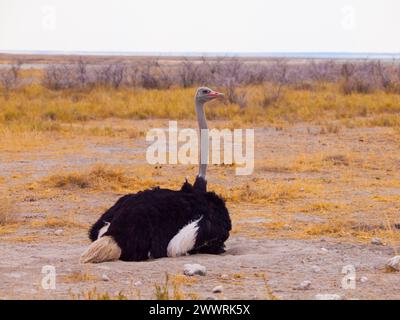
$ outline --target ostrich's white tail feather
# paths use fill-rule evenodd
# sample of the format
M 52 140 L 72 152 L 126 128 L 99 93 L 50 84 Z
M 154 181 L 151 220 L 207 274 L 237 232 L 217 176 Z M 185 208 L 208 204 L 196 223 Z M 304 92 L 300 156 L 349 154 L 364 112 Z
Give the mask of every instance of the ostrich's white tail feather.
M 193 221 L 182 228 L 170 241 L 167 248 L 167 255 L 170 257 L 174 257 L 181 256 L 186 254 L 193 249 L 196 241 L 199 226 L 198 224 L 202 217 L 197 220 Z
M 80 259 L 80 263 L 98 263 L 108 261 L 118 260 L 121 255 L 121 249 L 115 241 L 111 236 L 103 236 L 92 243 L 85 252 L 81 255 Z

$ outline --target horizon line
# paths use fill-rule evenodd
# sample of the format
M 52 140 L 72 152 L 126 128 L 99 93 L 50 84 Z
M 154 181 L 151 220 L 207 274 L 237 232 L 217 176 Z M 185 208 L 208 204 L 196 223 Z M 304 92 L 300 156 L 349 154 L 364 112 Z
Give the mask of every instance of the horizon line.
M 400 58 L 400 52 L 369 52 L 347 51 L 232 51 L 228 52 L 218 51 L 138 51 L 97 51 L 91 50 L 87 51 L 83 50 L 0 50 L 0 54 L 42 55 L 73 55 L 104 56 L 153 56 L 176 57 L 182 57 L 186 56 L 193 57 L 200 57 L 204 56 L 209 57 L 221 57 L 226 56 L 233 57 L 237 56 L 242 57 L 273 57 L 306 58 L 318 57 L 321 58 L 338 58 L 342 57 L 347 58 L 366 58 L 371 57 L 394 58 Z

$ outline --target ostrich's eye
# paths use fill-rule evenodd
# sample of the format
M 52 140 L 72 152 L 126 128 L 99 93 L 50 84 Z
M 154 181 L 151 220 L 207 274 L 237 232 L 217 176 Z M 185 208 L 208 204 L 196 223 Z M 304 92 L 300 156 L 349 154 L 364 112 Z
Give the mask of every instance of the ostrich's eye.
M 203 90 L 202 93 L 205 94 L 209 94 L 210 92 L 210 90 Z

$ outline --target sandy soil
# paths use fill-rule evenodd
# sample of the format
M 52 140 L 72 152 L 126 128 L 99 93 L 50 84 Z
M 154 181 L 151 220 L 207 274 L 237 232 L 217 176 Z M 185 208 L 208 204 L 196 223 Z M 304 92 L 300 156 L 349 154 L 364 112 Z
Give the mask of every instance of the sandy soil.
M 204 255 L 190 256 L 173 259 L 167 258 L 144 262 L 112 262 L 93 265 L 78 265 L 77 259 L 85 247 L 85 243 L 67 244 L 63 243 L 22 245 L 8 244 L 2 247 L 2 260 L 0 264 L 2 298 L 8 299 L 21 298 L 72 299 L 74 295 L 87 292 L 96 288 L 98 292 L 106 292 L 116 297 L 120 291 L 129 298 L 151 299 L 155 297 L 154 283 L 164 283 L 165 273 L 181 274 L 185 263 L 199 263 L 207 267 L 207 276 L 195 276 L 196 282 L 184 288 L 186 294 L 195 293 L 199 299 L 206 299 L 211 297 L 233 299 L 271 299 L 270 290 L 277 299 L 314 299 L 316 294 L 337 294 L 346 299 L 400 299 L 400 275 L 393 273 L 383 273 L 382 266 L 390 255 L 390 249 L 367 245 L 354 245 L 330 241 L 274 240 L 252 240 L 234 236 L 227 244 L 227 251 L 223 256 Z M 51 265 L 56 267 L 58 279 L 75 272 L 89 273 L 99 279 L 73 283 L 56 282 L 56 290 L 42 290 L 41 283 L 43 276 L 41 272 L 44 265 Z M 356 289 L 342 289 L 342 267 L 352 264 L 356 269 Z M 311 281 L 311 287 L 305 291 L 298 288 L 302 281 Z M 224 289 L 223 294 L 213 294 L 212 289 L 218 285 L 222 285 Z M 368 281 L 364 283 L 360 282 L 361 277 L 367 277 Z M 267 275 L 268 290 L 262 274 Z M 315 266 L 320 267 L 320 272 L 315 272 Z M 104 281 L 103 277 L 108 277 L 110 281 Z
M 356 245 L 339 243 L 332 241 L 270 240 L 252 240 L 234 236 L 227 244 L 227 251 L 223 256 L 204 255 L 190 256 L 173 259 L 167 258 L 144 262 L 114 262 L 83 266 L 76 263 L 79 255 L 85 249 L 85 244 L 67 244 L 63 243 L 22 245 L 8 244 L 2 247 L 2 260 L 0 264 L 2 298 L 45 298 L 49 299 L 70 298 L 96 287 L 98 292 L 107 292 L 114 296 L 121 292 L 131 298 L 154 299 L 154 283 L 163 283 L 165 271 L 174 274 L 181 274 L 185 263 L 200 263 L 208 268 L 207 276 L 195 276 L 198 281 L 184 289 L 187 293 L 195 293 L 202 299 L 212 297 L 234 299 L 271 299 L 261 273 L 267 274 L 269 288 L 278 299 L 313 299 L 316 294 L 338 294 L 344 298 L 389 299 L 400 299 L 400 275 L 395 273 L 383 274 L 382 266 L 391 254 L 389 249 L 368 245 Z M 77 283 L 56 282 L 56 290 L 42 290 L 41 283 L 43 275 L 41 272 L 44 265 L 55 266 L 59 278 L 75 272 L 89 273 L 99 278 Z M 348 265 L 354 265 L 356 269 L 356 288 L 344 290 L 341 283 L 344 276 L 341 268 Z M 298 286 L 303 281 L 311 281 L 311 287 L 307 290 L 299 290 Z M 222 295 L 212 293 L 212 289 L 218 285 L 222 285 L 224 290 Z M 359 282 L 361 277 L 367 277 L 368 281 L 364 283 Z M 321 271 L 315 272 L 315 266 L 320 267 Z M 104 281 L 103 277 L 108 277 L 110 281 Z
M 400 164 L 397 157 L 399 143 L 396 134 L 389 129 L 343 129 L 337 134 L 321 134 L 320 129 L 306 124 L 277 130 L 273 128 L 257 129 L 256 140 L 258 144 L 257 161 L 268 161 L 256 169 L 256 177 L 266 178 L 273 182 L 294 179 L 317 179 L 324 182 L 322 193 L 313 194 L 291 200 L 266 203 L 227 203 L 232 215 L 234 229 L 223 256 L 201 255 L 162 259 L 143 262 L 113 262 L 94 265 L 78 265 L 79 257 L 89 243 L 86 236 L 87 228 L 103 210 L 113 204 L 122 193 L 109 191 L 56 189 L 31 187 L 45 177 L 57 172 L 83 170 L 96 162 L 132 166 L 143 161 L 134 157 L 143 153 L 145 145 L 141 138 L 133 142 L 128 138 L 89 138 L 67 141 L 54 141 L 42 149 L 16 152 L 6 151 L 2 152 L 0 189 L 15 198 L 19 222 L 0 228 L 0 299 L 57 299 L 88 298 L 91 292 L 101 295 L 106 293 L 112 298 L 118 295 L 132 299 L 155 298 L 155 284 L 163 284 L 166 271 L 171 275 L 181 275 L 185 263 L 199 263 L 207 267 L 207 276 L 195 276 L 194 280 L 178 278 L 185 298 L 270 299 L 314 299 L 316 294 L 337 294 L 346 299 L 400 299 L 400 273 L 386 273 L 383 266 L 398 248 L 398 229 L 391 230 L 382 240 L 384 245 L 369 244 L 374 231 L 386 223 L 384 216 L 390 216 L 391 222 L 398 223 L 399 199 L 400 190 L 394 181 L 398 181 Z M 342 206 L 327 213 L 338 220 L 350 216 L 371 231 L 360 238 L 352 235 L 342 236 L 324 231 L 302 234 L 299 230 L 304 226 L 317 226 L 331 220 L 327 215 L 299 209 L 318 201 L 332 201 Z M 284 159 L 322 152 L 346 155 L 351 164 L 313 170 L 289 170 L 283 166 Z M 57 269 L 56 289 L 44 290 L 41 285 L 44 265 L 52 265 Z M 354 265 L 356 282 L 355 289 L 342 289 L 343 266 Z M 44 224 L 47 218 L 68 216 L 80 225 L 70 227 Z M 221 168 L 211 168 L 209 187 L 217 181 Z M 176 175 L 184 177 L 187 168 L 175 165 Z M 212 294 L 212 288 L 221 284 L 224 289 L 222 294 Z M 235 178 L 234 183 L 252 181 L 253 177 Z M 310 287 L 303 291 L 299 286 L 304 281 L 311 281 Z M 376 196 L 385 197 L 392 201 L 374 201 Z M 276 222 L 285 222 L 278 229 Z M 342 178 L 351 176 L 351 182 Z

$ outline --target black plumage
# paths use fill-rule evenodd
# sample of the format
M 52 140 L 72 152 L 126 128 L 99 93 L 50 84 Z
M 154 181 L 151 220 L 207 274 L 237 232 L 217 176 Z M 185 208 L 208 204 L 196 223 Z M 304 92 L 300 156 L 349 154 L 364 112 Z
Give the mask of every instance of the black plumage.
M 200 218 L 198 231 L 194 248 L 188 253 L 202 253 L 219 254 L 224 252 L 224 242 L 228 239 L 231 228 L 231 222 L 228 211 L 225 205 L 225 201 L 213 192 L 206 192 L 204 188 L 206 183 L 204 179 L 197 177 L 194 187 L 186 181 L 180 190 L 175 191 L 167 189 L 155 188 L 123 196 L 109 209 L 102 215 L 89 231 L 89 238 L 94 242 L 98 237 L 99 230 L 109 221 L 110 226 L 103 236 L 112 236 L 122 251 L 120 259 L 126 261 L 138 261 L 150 258 L 167 257 L 167 247 L 172 238 L 187 224 Z

